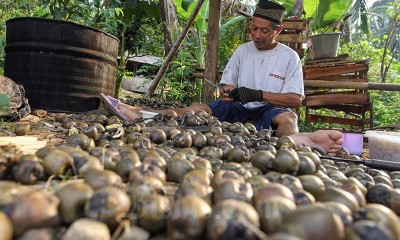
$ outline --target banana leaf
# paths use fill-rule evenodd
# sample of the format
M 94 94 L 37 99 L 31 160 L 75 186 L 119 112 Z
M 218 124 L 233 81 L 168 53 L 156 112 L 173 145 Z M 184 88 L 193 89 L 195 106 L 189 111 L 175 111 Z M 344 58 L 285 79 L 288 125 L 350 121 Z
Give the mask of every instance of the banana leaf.
M 304 0 L 303 4 L 307 19 L 311 18 L 314 20 L 309 23 L 309 25 L 313 32 L 322 32 L 326 31 L 330 27 L 339 21 L 343 21 L 345 18 L 349 16 L 348 12 L 350 8 L 353 4 L 354 0 Z

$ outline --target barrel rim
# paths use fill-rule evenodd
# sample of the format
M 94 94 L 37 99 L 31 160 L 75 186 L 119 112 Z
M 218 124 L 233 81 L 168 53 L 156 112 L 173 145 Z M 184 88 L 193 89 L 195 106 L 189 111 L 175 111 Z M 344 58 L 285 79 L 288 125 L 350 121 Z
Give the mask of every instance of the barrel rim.
M 120 40 L 115 36 L 102 30 L 77 23 L 71 21 L 63 20 L 49 19 L 45 18 L 33 17 L 16 17 L 6 21 L 6 25 L 7 24 L 10 22 L 14 22 L 26 20 L 42 21 L 49 22 L 54 22 L 66 24 L 69 24 L 84 28 L 94 31 L 102 33 L 118 41 L 119 44 L 120 42 Z

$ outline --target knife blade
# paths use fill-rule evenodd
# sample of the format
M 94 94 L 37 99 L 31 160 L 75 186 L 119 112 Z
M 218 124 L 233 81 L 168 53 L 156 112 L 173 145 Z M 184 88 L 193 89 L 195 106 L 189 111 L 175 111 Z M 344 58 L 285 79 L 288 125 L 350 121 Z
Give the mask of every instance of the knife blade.
M 223 92 L 228 93 L 228 91 L 224 89 L 219 85 L 218 85 L 210 80 L 206 78 L 204 78 L 204 80 L 216 88 Z
M 352 159 L 348 159 L 335 157 L 321 156 L 320 155 L 320 159 L 324 159 L 336 161 L 346 162 L 350 163 L 363 164 L 368 167 L 369 167 L 382 170 L 395 171 L 399 171 L 400 169 L 400 163 L 398 162 L 384 160 L 376 159 L 358 159 L 360 160 Z

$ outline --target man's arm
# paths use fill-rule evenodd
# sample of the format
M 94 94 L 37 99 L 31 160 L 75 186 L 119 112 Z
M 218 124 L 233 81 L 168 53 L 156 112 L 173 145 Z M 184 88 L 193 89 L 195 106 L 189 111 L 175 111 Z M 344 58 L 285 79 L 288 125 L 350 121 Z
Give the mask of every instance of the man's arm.
M 231 97 L 233 101 L 238 101 L 244 104 L 249 102 L 258 101 L 267 103 L 283 107 L 293 108 L 297 108 L 301 105 L 302 97 L 301 95 L 294 93 L 278 93 L 264 92 L 260 90 L 252 89 L 244 87 L 239 87 L 229 92 L 229 97 Z
M 301 95 L 300 95 L 293 93 L 279 93 L 263 92 L 263 102 L 276 105 L 279 106 L 291 108 L 297 108 L 301 106 L 302 99 Z

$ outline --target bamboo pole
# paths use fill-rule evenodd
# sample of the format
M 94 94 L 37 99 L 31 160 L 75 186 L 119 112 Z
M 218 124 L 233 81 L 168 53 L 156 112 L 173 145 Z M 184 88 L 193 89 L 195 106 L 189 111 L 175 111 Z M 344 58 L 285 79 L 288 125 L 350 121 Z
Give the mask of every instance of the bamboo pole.
M 167 55 L 165 60 L 160 68 L 149 89 L 147 93 L 146 92 L 146 97 L 152 97 L 159 84 L 159 83 L 167 69 L 169 65 L 179 49 L 180 46 L 182 42 L 186 36 L 195 19 L 203 4 L 205 0 L 199 0 L 196 6 L 190 16 L 187 23 L 179 36 Z
M 333 88 L 354 89 L 376 90 L 389 91 L 400 91 L 400 84 L 379 83 L 363 82 L 340 82 L 336 81 L 318 80 L 304 80 L 304 86 L 306 87 L 321 88 Z
M 382 83 L 368 83 L 368 90 L 375 90 L 392 91 L 400 91 L 400 84 L 396 84 Z

